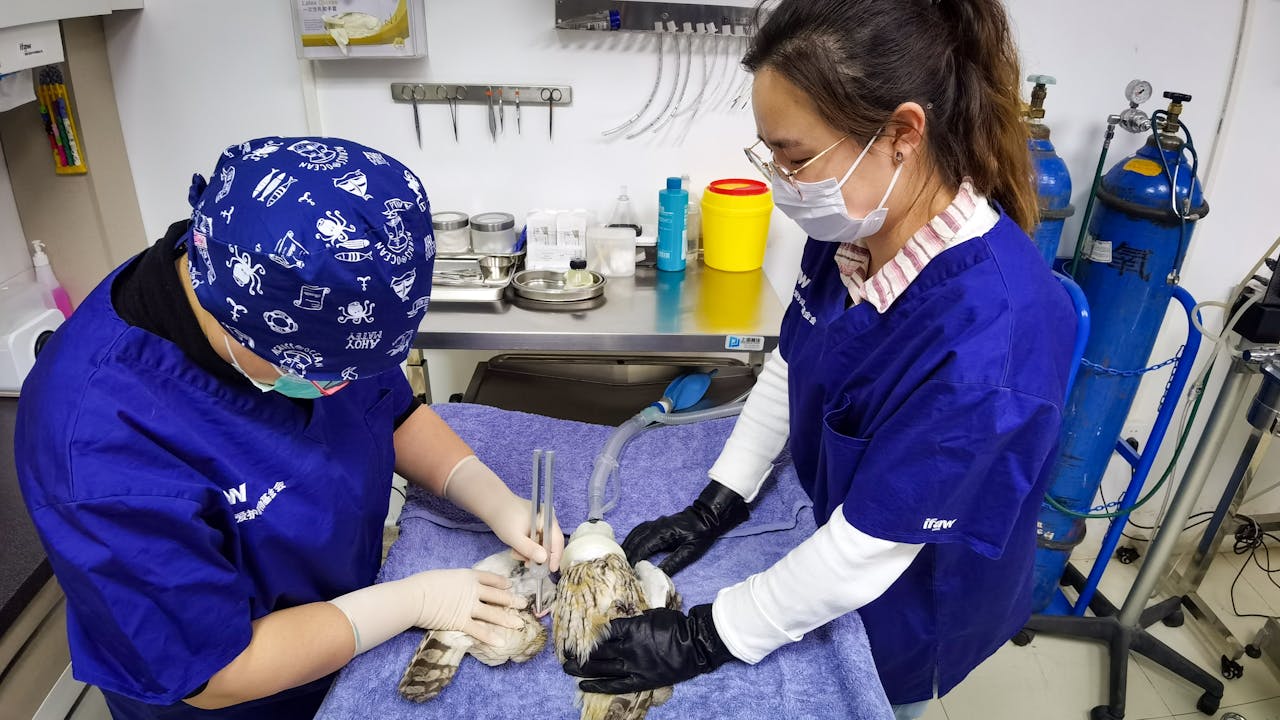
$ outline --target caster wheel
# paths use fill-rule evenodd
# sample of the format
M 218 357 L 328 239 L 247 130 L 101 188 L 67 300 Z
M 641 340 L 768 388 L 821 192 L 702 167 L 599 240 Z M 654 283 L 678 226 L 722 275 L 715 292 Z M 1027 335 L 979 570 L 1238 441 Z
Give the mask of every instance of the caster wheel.
M 1178 609 L 1163 619 L 1162 622 L 1165 626 L 1173 628 L 1180 627 L 1185 623 L 1185 616 L 1182 610 Z
M 1140 554 L 1136 548 L 1128 547 L 1122 547 L 1117 549 L 1115 555 L 1117 560 L 1123 564 L 1129 565 L 1134 563 L 1140 558 Z
M 1109 706 L 1101 705 L 1091 709 L 1090 714 L 1090 720 L 1123 720 L 1123 715 L 1119 716 L 1113 715 L 1110 711 Z
M 1248 657 L 1255 659 L 1261 658 L 1262 654 L 1262 649 L 1253 644 L 1250 644 L 1245 647 L 1245 652 Z
M 1197 700 L 1197 709 L 1203 714 L 1211 716 L 1217 712 L 1221 701 L 1221 697 L 1214 696 L 1206 692 Z
M 1015 646 L 1024 647 L 1030 644 L 1034 638 L 1034 632 L 1029 630 L 1024 629 L 1015 634 L 1011 640 Z
M 1220 659 L 1220 668 L 1222 676 L 1226 679 L 1231 680 L 1242 678 L 1244 671 L 1243 666 L 1224 655 Z
M 464 395 L 461 393 L 456 393 L 451 395 L 449 399 L 449 403 L 462 403 L 464 400 Z

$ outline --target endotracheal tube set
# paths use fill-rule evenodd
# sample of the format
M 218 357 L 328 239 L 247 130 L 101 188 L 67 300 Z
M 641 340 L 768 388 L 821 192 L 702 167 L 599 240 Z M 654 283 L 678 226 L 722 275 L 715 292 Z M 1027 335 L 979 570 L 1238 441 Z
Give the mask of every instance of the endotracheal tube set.
M 679 376 L 665 389 L 663 397 L 620 425 L 606 442 L 600 454 L 596 457 L 588 487 L 588 521 L 597 521 L 603 519 L 604 514 L 616 506 L 620 493 L 620 483 L 615 483 L 614 497 L 606 502 L 605 496 L 609 481 L 618 472 L 620 455 L 628 442 L 639 433 L 658 425 L 683 425 L 739 415 L 745 403 L 746 394 L 729 403 L 716 407 L 687 412 L 681 411 L 699 403 L 710 384 L 711 376 L 707 373 L 694 373 Z

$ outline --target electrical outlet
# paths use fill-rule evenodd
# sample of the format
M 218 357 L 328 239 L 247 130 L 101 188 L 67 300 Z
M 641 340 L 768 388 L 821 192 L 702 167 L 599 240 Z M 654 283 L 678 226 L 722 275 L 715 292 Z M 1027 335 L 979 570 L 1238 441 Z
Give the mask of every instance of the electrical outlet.
M 1151 423 L 1126 423 L 1123 427 L 1119 439 L 1122 441 L 1136 440 L 1139 445 L 1138 451 L 1145 447 L 1146 441 L 1151 429 Z

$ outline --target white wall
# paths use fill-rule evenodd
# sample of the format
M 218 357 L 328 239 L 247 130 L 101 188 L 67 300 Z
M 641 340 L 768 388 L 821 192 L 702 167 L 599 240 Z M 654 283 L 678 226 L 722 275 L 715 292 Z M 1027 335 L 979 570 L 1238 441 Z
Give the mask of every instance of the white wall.
M 1280 113 L 1280 48 L 1274 40 L 1275 30 L 1280 27 L 1280 0 L 1255 0 L 1239 80 L 1238 101 L 1230 115 L 1221 161 L 1210 181 L 1215 204 L 1211 223 L 1207 220 L 1188 261 L 1196 271 L 1192 280 L 1205 290 L 1205 298 L 1222 299 L 1222 288 L 1238 279 L 1280 234 L 1280 222 L 1273 210 L 1280 187 L 1273 169 L 1280 168 L 1280 147 L 1269 119 Z M 1208 496 L 1222 485 L 1243 440 L 1239 440 L 1220 458 Z M 1258 474 L 1258 485 L 1267 485 L 1280 478 L 1280 453 L 1273 452 Z M 1276 492 L 1245 507 L 1244 512 L 1280 512 L 1280 492 Z M 1239 435 L 1242 439 L 1245 423 L 1238 423 Z M 1225 255 L 1231 262 L 1213 261 Z M 1210 288 L 1218 291 L 1217 297 L 1209 294 Z
M 519 218 L 536 207 L 585 207 L 606 219 L 621 184 L 629 187 L 633 203 L 644 222 L 656 222 L 657 196 L 667 177 L 688 173 L 697 189 L 717 178 L 755 176 L 741 149 L 756 140 L 750 110 L 729 110 L 727 101 L 708 109 L 681 144 L 686 123 L 681 122 L 656 137 L 650 134 L 633 141 L 603 138 L 601 133 L 637 112 L 650 92 L 657 68 L 656 36 L 554 31 L 553 1 L 474 0 L 473 2 L 428 2 L 429 57 L 421 60 L 317 63 L 315 74 L 323 128 L 327 134 L 348 137 L 384 148 L 421 173 L 434 207 L 476 213 L 491 210 L 511 211 Z M 459 142 L 454 141 L 449 111 L 445 104 L 422 104 L 423 150 L 414 137 L 411 106 L 390 102 L 389 81 L 462 83 L 559 84 L 573 85 L 573 105 L 555 109 L 555 142 L 548 140 L 548 107 L 523 105 L 523 135 L 517 135 L 513 108 L 507 107 L 506 134 L 491 142 L 485 104 L 459 105 Z M 771 263 L 788 296 L 795 273 L 779 252 Z M 702 79 L 702 44 L 696 44 L 692 67 L 697 82 L 689 85 L 688 98 L 694 97 Z M 666 39 L 666 78 L 674 81 L 674 43 Z M 741 52 L 741 44 L 725 39 L 718 68 L 728 68 L 729 42 Z M 776 249 L 799 247 L 794 231 L 789 246 L 781 241 Z M 735 61 L 734 87 L 744 78 Z M 679 52 L 689 57 L 682 39 Z M 668 95 L 665 84 L 658 97 Z
M 116 12 L 104 18 L 109 58 L 130 165 L 133 171 L 147 237 L 138 239 L 139 249 L 159 238 L 171 222 L 189 215 L 188 190 L 192 173 L 211 174 L 218 154 L 228 145 L 254 136 L 303 134 L 306 128 L 299 69 L 294 52 L 288 3 L 256 0 L 222 0 L 216 3 L 156 0 L 141 11 Z
M 682 143 L 678 132 L 630 141 L 604 139 L 599 133 L 631 115 L 647 96 L 657 67 L 654 37 L 554 31 L 554 0 L 427 0 L 428 57 L 418 60 L 314 63 L 314 78 L 294 60 L 287 4 L 232 0 L 216 4 L 150 0 L 142 13 L 116 13 L 106 20 L 125 134 L 149 236 L 155 237 L 170 220 L 186 213 L 186 188 L 191 171 L 209 172 L 220 148 L 251 135 L 300 133 L 307 129 L 307 97 L 318 103 L 312 119 L 326 135 L 344 136 L 382 148 L 414 167 L 423 176 L 435 209 L 504 210 L 520 216 L 530 208 L 551 205 L 609 211 L 618 185 L 627 184 L 641 213 L 653 217 L 656 192 L 667 175 L 689 172 L 696 187 L 716 177 L 752 175 L 740 149 L 755 138 L 750 111 L 730 111 L 723 101 L 702 116 Z M 1219 299 L 1280 230 L 1271 212 L 1280 144 L 1265 124 L 1280 113 L 1280 53 L 1266 31 L 1280 26 L 1280 0 L 1251 0 L 1252 14 L 1233 107 L 1216 153 L 1213 144 L 1226 97 L 1244 0 L 1119 3 L 1103 0 L 1008 0 L 1026 71 L 1056 75 L 1046 107 L 1054 141 L 1072 171 L 1076 205 L 1082 210 L 1108 115 L 1124 108 L 1123 88 L 1134 77 L 1152 81 L 1157 96 L 1143 108 L 1149 112 L 1164 107 L 1160 92 L 1173 89 L 1194 95 L 1183 115 L 1199 146 L 1212 212 L 1196 231 L 1184 274 L 1184 284 L 1199 299 Z M 411 107 L 391 102 L 388 84 L 393 81 L 571 84 L 575 103 L 555 110 L 555 142 L 547 141 L 546 107 L 523 108 L 524 135 L 514 135 L 514 113 L 508 107 L 506 135 L 491 143 L 483 104 L 460 106 L 457 144 L 444 105 L 422 105 L 423 150 L 414 139 Z M 775 215 L 767 270 L 781 298 L 788 294 L 802 240 L 793 225 Z M 463 389 L 477 355 L 434 356 L 432 373 L 438 400 Z M 1131 425 L 1145 437 L 1164 376 L 1144 385 Z M 1108 167 L 1138 148 L 1145 139 L 1121 133 L 1113 143 Z M 1155 353 L 1157 359 L 1173 354 L 1183 330 L 1175 317 Z M 1073 244 L 1080 215 L 1067 223 L 1064 239 Z M 1117 472 L 1106 482 L 1112 499 L 1124 478 Z M 1176 33 L 1177 22 L 1194 33 Z
M 25 236 L 19 217 L 2 148 L 0 148 L 0 285 L 15 278 L 29 274 L 32 268 Z

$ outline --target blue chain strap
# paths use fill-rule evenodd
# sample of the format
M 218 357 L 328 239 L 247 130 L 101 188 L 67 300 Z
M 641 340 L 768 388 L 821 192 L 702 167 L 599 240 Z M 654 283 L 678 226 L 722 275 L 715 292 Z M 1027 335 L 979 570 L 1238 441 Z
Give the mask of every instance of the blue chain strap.
M 1143 375 L 1178 363 L 1182 358 L 1185 346 L 1180 346 L 1174 357 L 1160 363 L 1139 370 L 1118 370 L 1095 363 L 1085 358 L 1081 358 L 1081 365 L 1101 374 L 1122 377 L 1131 377 Z

